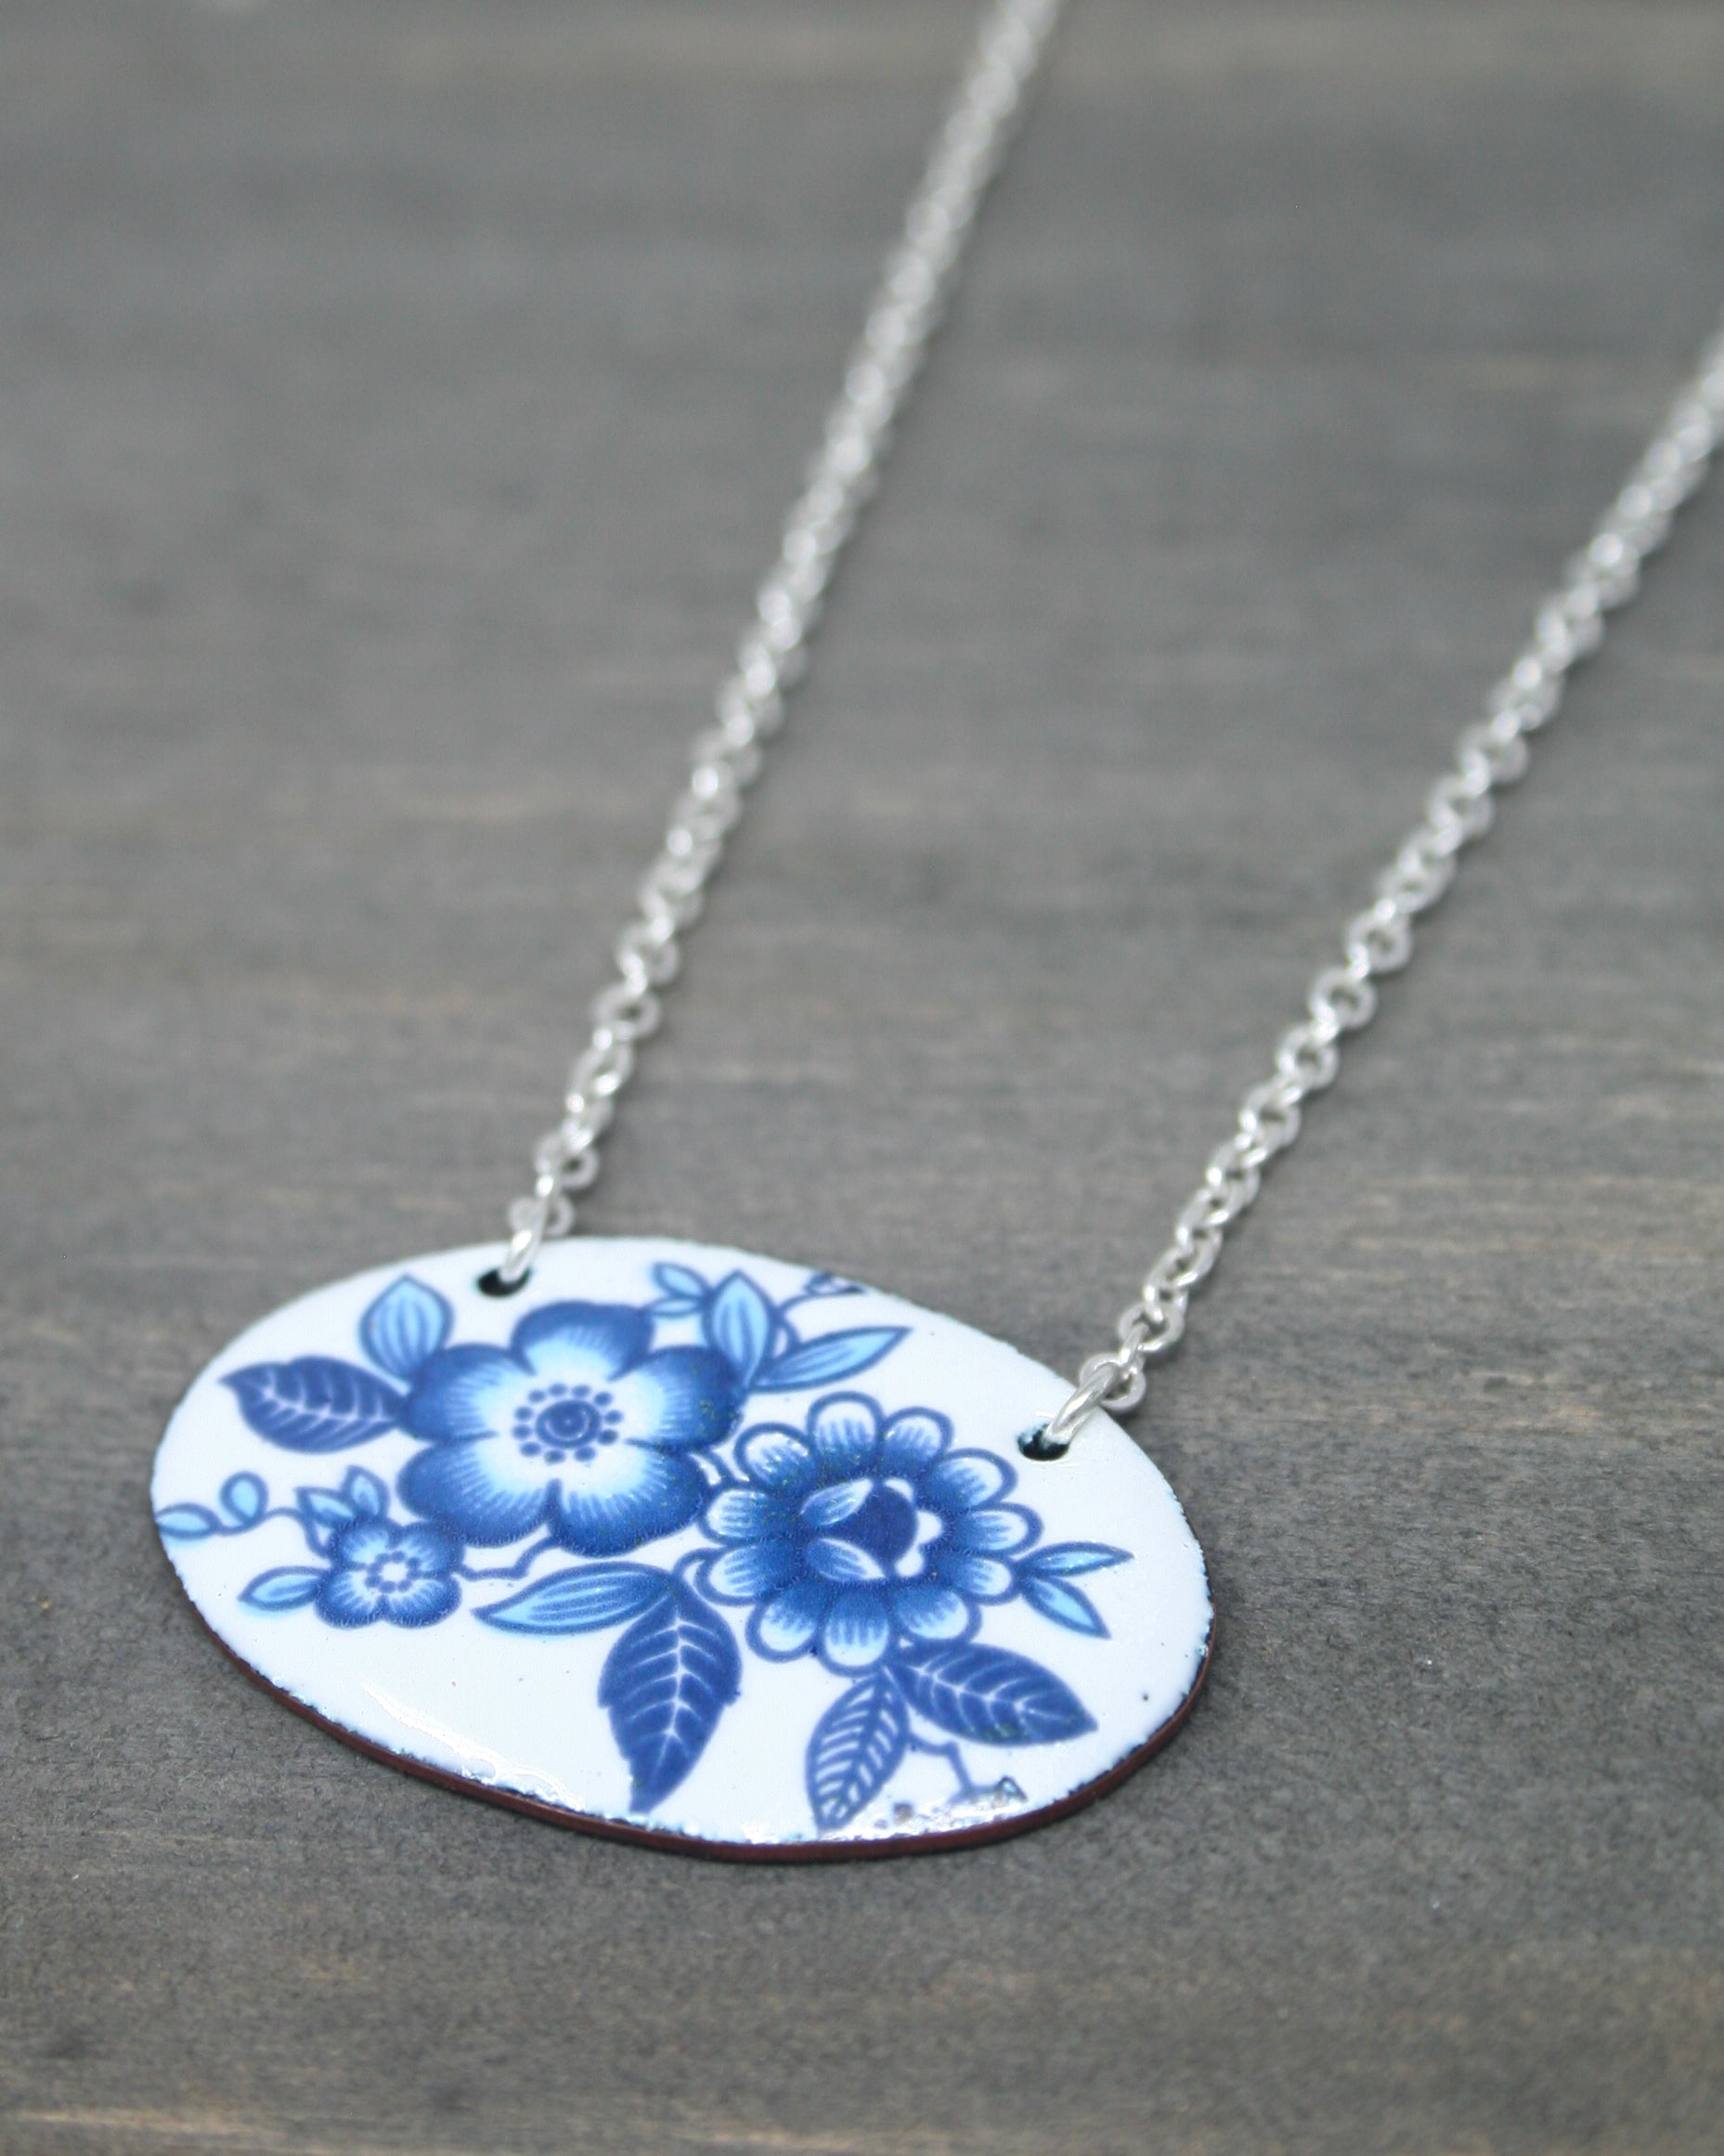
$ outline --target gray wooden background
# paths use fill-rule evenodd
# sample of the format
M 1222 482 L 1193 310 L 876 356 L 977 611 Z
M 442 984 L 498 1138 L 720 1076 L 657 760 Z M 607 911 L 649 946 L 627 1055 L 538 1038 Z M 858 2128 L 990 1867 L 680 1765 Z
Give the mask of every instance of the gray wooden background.
M 591 1842 L 368 1763 L 279 1710 L 194 1628 L 153 1542 L 145 1479 L 161 1422 L 201 1363 L 245 1322 L 315 1283 L 488 1230 L 549 1118 L 586 1000 L 833 381 L 967 29 L 962 0 L 11 0 L 0 19 L 0 1438 L 6 1447 L 1 2095 L 6 2149 L 33 2155 L 1660 2156 L 1724 2147 L 1724 492 L 1702 501 L 1239 1239 L 1138 1425 L 1208 1544 L 1222 1617 L 1212 1686 L 1185 1736 L 1113 1799 L 1067 1825 L 966 1856 L 809 1873 L 734 1870 Z M 863 1275 L 1071 1366 L 1098 1337 L 1533 605 L 1606 496 L 1724 295 L 1724 9 L 1621 1 L 1082 0 L 662 1042 L 645 1063 L 590 1223 L 726 1240 Z

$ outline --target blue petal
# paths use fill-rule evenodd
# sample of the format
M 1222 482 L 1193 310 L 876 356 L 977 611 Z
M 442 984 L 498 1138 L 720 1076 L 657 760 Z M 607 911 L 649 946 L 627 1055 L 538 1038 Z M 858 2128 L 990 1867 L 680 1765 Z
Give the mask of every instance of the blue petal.
M 769 1353 L 779 1324 L 777 1307 L 754 1280 L 738 1271 L 731 1273 L 719 1285 L 706 1308 L 702 1324 L 707 1343 L 722 1355 L 734 1372 L 743 1392 L 748 1390 Z
M 261 1518 L 267 1505 L 267 1488 L 260 1477 L 249 1472 L 242 1472 L 229 1476 L 220 1487 L 220 1502 L 229 1517 L 247 1526 L 255 1525 Z
M 819 1581 L 804 1579 L 786 1588 L 757 1608 L 747 1627 L 750 1643 L 761 1656 L 776 1660 L 792 1659 L 808 1652 L 833 1597 L 833 1591 Z
M 871 1667 L 883 1657 L 890 1642 L 891 1629 L 888 1603 L 884 1590 L 861 1586 L 839 1591 L 821 1627 L 820 1658 L 830 1668 L 840 1672 L 852 1672 Z
M 1021 1576 L 1020 1588 L 1024 1600 L 1042 1615 L 1069 1630 L 1093 1636 L 1108 1637 L 1107 1626 L 1085 1594 L 1061 1578 L 1027 1572 Z
M 431 1442 L 459 1442 L 507 1429 L 512 1408 L 531 1387 L 532 1377 L 513 1357 L 493 1345 L 467 1344 L 441 1350 L 427 1360 L 406 1404 L 401 1422 L 413 1435 Z
M 356 1508 L 341 1493 L 324 1488 L 302 1486 L 296 1492 L 297 1509 L 304 1523 L 308 1543 L 321 1552 L 327 1552 L 335 1538 L 359 1516 Z
M 375 1517 L 384 1516 L 388 1509 L 388 1487 L 379 1476 L 361 1467 L 355 1466 L 350 1468 L 344 1478 L 340 1493 L 355 1513 Z
M 579 1565 L 545 1575 L 508 1600 L 478 1608 L 474 1614 L 483 1621 L 507 1631 L 544 1637 L 603 1630 L 639 1616 L 670 1588 L 669 1576 L 647 1566 L 615 1563 Z
M 319 1567 L 275 1567 L 253 1578 L 240 1594 L 240 1602 L 252 1607 L 274 1613 L 296 1609 L 316 1599 L 329 1576 Z
M 977 1614 L 959 1593 L 950 1588 L 932 1581 L 917 1580 L 894 1588 L 891 1598 L 894 1615 L 904 1630 L 924 1641 L 950 1641 L 964 1638 L 977 1622 Z
M 460 1596 L 458 1583 L 448 1577 L 424 1577 L 383 1598 L 381 1613 L 388 1621 L 403 1627 L 421 1627 L 437 1622 L 455 1608 Z
M 851 1517 L 868 1502 L 876 1486 L 872 1477 L 863 1476 L 818 1490 L 804 1502 L 799 1516 L 808 1528 L 818 1530 L 833 1526 Z
M 706 1507 L 703 1525 L 715 1539 L 730 1543 L 742 1543 L 775 1539 L 789 1533 L 792 1515 L 789 1509 L 765 1490 L 731 1487 L 720 1491 Z
M 1039 1575 L 1063 1578 L 1133 1561 L 1131 1552 L 1114 1546 L 1095 1543 L 1072 1542 L 1043 1546 L 1021 1562 L 1028 1569 Z
M 952 1425 L 946 1417 L 926 1409 L 913 1407 L 891 1417 L 883 1430 L 878 1472 L 883 1477 L 903 1476 L 914 1481 L 940 1456 L 951 1440 Z
M 480 1439 L 473 1443 L 436 1445 L 420 1453 L 400 1474 L 397 1487 L 404 1501 L 413 1510 L 446 1526 L 466 1543 L 493 1547 L 510 1543 L 527 1534 L 545 1519 L 551 1501 L 550 1487 L 542 1481 L 530 1485 L 505 1478 L 503 1470 L 519 1456 L 508 1441 Z
M 1035 1514 L 1019 1506 L 990 1507 L 963 1514 L 952 1522 L 947 1533 L 952 1543 L 959 1548 L 979 1553 L 1002 1554 L 1019 1549 L 1039 1532 L 1040 1522 Z
M 757 1391 L 790 1391 L 809 1388 L 862 1373 L 882 1360 L 906 1336 L 907 1327 L 849 1329 L 795 1344 L 765 1365 L 755 1376 L 754 1386 Z
M 816 1405 L 809 1419 L 809 1434 L 824 1474 L 852 1476 L 872 1472 L 878 1453 L 881 1419 L 878 1404 L 866 1395 L 830 1395 Z
M 663 1448 L 683 1450 L 711 1446 L 728 1436 L 742 1403 L 743 1391 L 732 1368 L 722 1356 L 703 1347 L 670 1347 L 645 1357 L 639 1365 L 609 1382 L 627 1435 Z
M 718 1600 L 740 1603 L 754 1602 L 792 1579 L 800 1569 L 797 1546 L 785 1541 L 765 1541 L 727 1550 L 708 1567 L 704 1580 L 707 1591 Z
M 352 1570 L 338 1568 L 328 1576 L 316 1598 L 318 1614 L 331 1624 L 345 1628 L 355 1628 L 373 1622 L 382 1614 L 385 1596 L 367 1586 L 360 1576 Z
M 1010 1597 L 1017 1584 L 1011 1567 L 996 1558 L 941 1548 L 928 1567 L 931 1577 L 981 1601 L 1000 1601 Z
M 707 1490 L 700 1473 L 685 1456 L 631 1444 L 616 1448 L 616 1468 L 599 1474 L 600 1461 L 577 1481 L 567 1469 L 561 1486 L 553 1485 L 554 1502 L 548 1526 L 561 1546 L 590 1556 L 619 1555 L 685 1526 L 698 1515 Z
M 222 1531 L 220 1523 L 214 1513 L 205 1507 L 191 1503 L 178 1503 L 168 1507 L 155 1516 L 157 1527 L 162 1538 L 186 1540 L 201 1539 Z
M 921 1503 L 946 1517 L 980 1508 L 1010 1490 L 1014 1478 L 1012 1471 L 991 1454 L 973 1450 L 950 1454 L 930 1472 L 921 1486 Z
M 384 1555 L 395 1546 L 398 1529 L 385 1522 L 366 1518 L 342 1528 L 331 1539 L 331 1553 L 339 1565 L 363 1566 Z
M 745 1434 L 737 1448 L 737 1462 L 752 1483 L 778 1495 L 792 1499 L 813 1485 L 818 1475 L 812 1454 L 801 1435 L 781 1425 L 760 1425 Z
M 808 1543 L 803 1553 L 806 1565 L 814 1574 L 836 1584 L 850 1585 L 883 1581 L 887 1576 L 883 1567 L 873 1555 L 852 1543 L 821 1536 Z
M 362 1346 L 377 1364 L 396 1378 L 410 1382 L 432 1354 L 446 1344 L 453 1325 L 453 1311 L 443 1296 L 409 1276 L 403 1276 L 375 1300 L 360 1320 L 359 1334 Z
M 437 1527 L 416 1523 L 400 1527 L 395 1546 L 397 1554 L 410 1561 L 425 1573 L 447 1574 L 460 1562 L 463 1551 L 460 1543 Z
M 570 1301 L 546 1305 L 524 1317 L 512 1334 L 512 1348 L 538 1375 L 558 1377 L 569 1382 L 608 1380 L 644 1357 L 652 1344 L 652 1321 L 644 1312 L 629 1306 Z

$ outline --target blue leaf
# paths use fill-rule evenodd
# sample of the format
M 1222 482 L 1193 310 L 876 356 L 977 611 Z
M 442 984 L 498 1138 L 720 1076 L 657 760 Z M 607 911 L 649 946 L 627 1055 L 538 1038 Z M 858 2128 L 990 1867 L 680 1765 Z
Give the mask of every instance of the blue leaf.
M 158 1531 L 163 1538 L 179 1540 L 201 1539 L 222 1531 L 221 1523 L 214 1513 L 202 1506 L 193 1503 L 176 1503 L 155 1515 Z
M 906 1336 L 909 1328 L 858 1328 L 836 1332 L 799 1344 L 766 1365 L 758 1373 L 755 1389 L 765 1391 L 786 1391 L 815 1386 L 856 1374 L 876 1364 Z
M 1025 1601 L 1048 1618 L 1070 1630 L 1098 1637 L 1108 1637 L 1106 1625 L 1084 1593 L 1056 1578 L 1025 1573 L 1020 1576 L 1020 1591 Z
M 900 1652 L 892 1664 L 913 1708 L 943 1729 L 972 1741 L 1003 1745 L 1041 1744 L 1073 1737 L 1095 1727 L 1093 1720 L 1075 1695 L 1054 1674 L 1022 1655 L 979 1643 L 914 1645 Z
M 803 1292 L 810 1297 L 827 1298 L 857 1294 L 862 1292 L 860 1286 L 826 1272 L 819 1272 L 810 1276 L 805 1284 Z
M 652 1272 L 653 1280 L 666 1295 L 698 1306 L 707 1297 L 707 1284 L 703 1276 L 691 1268 L 675 1263 L 665 1262 L 654 1266 Z
M 259 1476 L 248 1471 L 229 1476 L 221 1487 L 219 1500 L 229 1518 L 247 1527 L 256 1524 L 267 1507 L 267 1487 Z
M 321 1554 L 327 1552 L 333 1535 L 353 1523 L 358 1515 L 356 1509 L 344 1495 L 329 1489 L 303 1487 L 296 1493 L 298 1509 L 305 1523 L 306 1536 L 313 1548 Z
M 364 1369 L 330 1357 L 305 1357 L 288 1363 L 254 1365 L 230 1374 L 222 1381 L 235 1392 L 245 1421 L 256 1434 L 291 1450 L 313 1453 L 333 1451 L 367 1442 L 397 1426 L 404 1397 Z
M 349 1468 L 342 1482 L 341 1495 L 356 1515 L 375 1518 L 386 1517 L 390 1496 L 387 1487 L 380 1477 L 356 1464 Z
M 725 1707 L 736 1697 L 740 1685 L 740 1656 L 729 1626 L 706 1610 L 688 1590 L 677 1585 L 622 1635 L 607 1658 L 602 1675 L 598 1702 L 608 1709 L 616 1739 L 633 1773 L 632 1809 L 648 1811 L 680 1785 L 698 1760 Z
M 239 1597 L 242 1603 L 267 1612 L 278 1613 L 300 1607 L 313 1601 L 328 1575 L 322 1569 L 304 1567 L 278 1567 L 266 1572 L 253 1580 Z
M 474 1611 L 481 1619 L 506 1631 L 543 1635 L 561 1635 L 603 1630 L 641 1614 L 669 1590 L 669 1576 L 650 1567 L 626 1563 L 606 1563 L 578 1566 L 545 1576 L 510 1599 Z
M 446 1344 L 453 1326 L 453 1310 L 444 1297 L 409 1276 L 403 1276 L 371 1304 L 359 1322 L 360 1344 L 374 1362 L 398 1379 L 410 1383 L 427 1359 Z
M 880 1668 L 850 1687 L 819 1720 L 808 1747 L 806 1764 L 807 1787 L 817 1825 L 823 1830 L 842 1826 L 857 1814 L 895 1773 L 904 1755 L 909 1736 L 909 1719 L 903 1696 L 888 1668 Z
M 1019 1561 L 1019 1569 L 1045 1577 L 1069 1577 L 1131 1561 L 1132 1552 L 1111 1546 L 1094 1543 L 1075 1542 L 1047 1546 L 1031 1552 Z
M 751 1386 L 771 1348 L 778 1322 L 777 1308 L 758 1284 L 740 1272 L 732 1272 L 719 1287 L 705 1313 L 704 1329 L 707 1342 L 730 1361 L 745 1391 Z

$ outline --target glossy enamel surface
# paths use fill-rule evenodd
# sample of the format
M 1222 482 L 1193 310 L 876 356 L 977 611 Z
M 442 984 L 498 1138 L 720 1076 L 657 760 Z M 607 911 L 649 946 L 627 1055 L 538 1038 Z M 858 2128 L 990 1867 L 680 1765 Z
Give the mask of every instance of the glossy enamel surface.
M 1062 1461 L 1027 1461 L 1015 1440 L 1066 1396 L 1065 1380 L 972 1329 L 856 1284 L 740 1252 L 658 1240 L 590 1239 L 548 1247 L 523 1292 L 504 1299 L 478 1292 L 491 1248 L 429 1253 L 319 1290 L 253 1326 L 209 1366 L 175 1413 L 159 1451 L 152 1494 L 165 1547 L 199 1614 L 236 1657 L 291 1705 L 405 1767 L 582 1827 L 737 1855 L 852 1855 L 1008 1833 L 1096 1793 L 1176 1725 L 1204 1671 L 1212 1617 L 1202 1556 L 1171 1489 L 1129 1437 L 1100 1417 Z

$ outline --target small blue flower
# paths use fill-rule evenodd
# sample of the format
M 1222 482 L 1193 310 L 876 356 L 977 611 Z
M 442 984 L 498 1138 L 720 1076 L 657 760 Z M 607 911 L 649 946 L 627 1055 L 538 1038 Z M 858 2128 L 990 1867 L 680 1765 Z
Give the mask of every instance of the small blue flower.
M 740 1412 L 743 1386 L 725 1357 L 706 1347 L 675 1346 L 651 1352 L 653 1318 L 629 1306 L 564 1302 L 534 1310 L 516 1326 L 508 1349 L 474 1344 L 441 1348 L 425 1361 L 402 1411 L 403 1425 L 427 1447 L 403 1472 L 398 1486 L 405 1502 L 473 1544 L 499 1547 L 541 1527 L 566 1549 L 591 1556 L 617 1555 L 688 1525 L 699 1512 L 707 1487 L 689 1453 L 725 1439 Z
M 877 1401 L 859 1394 L 836 1394 L 814 1405 L 805 1433 L 778 1425 L 759 1425 L 743 1435 L 735 1457 L 747 1484 L 720 1490 L 706 1508 L 702 1526 L 725 1549 L 706 1569 L 705 1589 L 718 1602 L 756 1604 L 747 1634 L 757 1653 L 785 1660 L 813 1650 L 836 1672 L 851 1675 L 881 1661 L 897 1640 L 948 1643 L 966 1638 L 979 1623 L 980 1603 L 1004 1601 L 1017 1591 L 1017 1575 L 1004 1558 L 1035 1539 L 1041 1524 L 1025 1507 L 999 1503 L 1014 1486 L 1012 1470 L 989 1453 L 950 1450 L 952 1424 L 933 1410 L 911 1407 L 886 1419 Z
M 352 1629 L 382 1619 L 408 1628 L 434 1624 L 453 1611 L 460 1598 L 460 1588 L 452 1574 L 462 1556 L 461 1544 L 437 1527 L 416 1524 L 403 1526 L 382 1519 L 361 1517 L 334 1535 L 328 1549 L 331 1566 L 315 1598 L 318 1614 L 331 1624 Z

